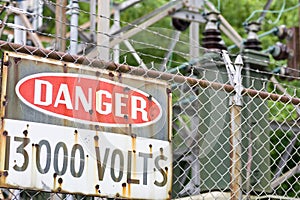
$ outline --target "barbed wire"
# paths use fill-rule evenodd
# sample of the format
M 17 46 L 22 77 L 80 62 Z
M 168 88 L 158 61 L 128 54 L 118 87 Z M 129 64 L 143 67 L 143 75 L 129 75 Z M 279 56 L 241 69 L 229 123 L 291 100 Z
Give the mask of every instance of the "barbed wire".
M 5 23 L 5 22 L 2 24 L 11 26 L 11 27 L 26 31 L 35 32 L 41 35 L 47 36 L 51 36 L 53 38 L 57 38 L 56 34 L 45 33 L 37 30 L 25 28 L 20 27 L 10 23 Z M 44 19 L 48 20 L 52 20 L 67 26 L 79 28 L 77 29 L 82 30 L 91 30 L 87 28 L 82 28 L 79 26 L 75 26 L 69 23 L 64 22 L 56 19 L 50 16 L 38 15 Z M 138 41 L 131 39 L 127 39 L 127 40 L 140 44 L 147 46 L 149 46 L 163 50 L 169 51 L 169 49 L 159 46 L 148 43 L 143 43 L 145 42 Z M 147 29 L 140 29 L 143 30 L 147 30 L 147 32 L 149 32 L 158 36 L 162 36 L 167 39 L 176 41 L 173 39 L 175 38 L 169 37 L 158 32 Z M 123 38 L 119 35 L 112 35 L 104 32 L 96 31 L 95 33 L 104 35 L 114 39 L 121 38 Z M 184 53 L 180 51 L 173 50 L 173 54 L 174 53 L 185 56 L 189 56 L 189 54 L 188 53 Z M 175 40 L 179 43 L 190 46 L 190 43 L 182 41 L 183 40 Z M 35 16 L 36 15 L 28 12 L 24 12 L 24 14 L 31 16 Z M 95 45 L 94 43 L 89 43 L 87 42 L 88 45 L 92 44 L 96 47 L 100 44 Z M 9 6 L 4 6 L 8 9 L 10 9 L 13 7 Z M 71 41 L 70 39 L 60 38 L 66 40 Z M 104 47 L 106 46 L 101 45 L 99 46 Z M 113 49 L 108 46 L 105 47 Z M 202 48 L 203 51 L 206 48 Z M 114 19 L 108 18 L 112 20 Z M 77 42 L 79 41 L 75 41 L 73 42 Z
M 244 72 L 248 70 L 256 74 L 264 75 L 263 74 L 268 75 L 264 77 L 259 77 L 252 75 L 250 75 L 242 74 L 242 78 L 245 79 L 250 79 L 250 81 L 258 81 L 262 83 L 264 82 L 267 83 L 273 83 L 270 79 L 270 77 L 274 76 L 277 77 L 277 76 L 282 79 L 295 78 L 293 79 L 300 80 L 300 77 L 296 77 L 284 75 L 280 75 L 275 73 L 265 71 L 257 70 L 259 69 L 254 69 L 248 68 L 250 69 L 243 68 L 242 71 L 244 71 Z M 197 66 L 197 70 L 201 70 L 206 71 L 213 72 L 217 74 L 218 73 L 220 74 L 227 79 L 228 73 L 223 71 L 213 69 L 205 68 L 201 66 Z M 296 86 L 287 83 L 290 83 L 288 82 L 279 83 L 287 88 L 295 90 L 295 91 L 300 89 Z M 203 76 L 204 78 L 206 77 L 204 76 Z M 219 62 L 218 64 L 220 64 Z
M 58 36 L 54 34 L 41 32 L 41 31 L 25 28 L 13 26 L 13 25 L 9 23 L 4 23 L 4 25 L 12 26 L 12 27 L 21 30 L 38 33 L 38 34 L 50 37 L 54 38 L 53 39 L 53 40 L 57 38 L 62 39 L 67 41 L 78 42 L 78 44 L 82 44 L 86 46 L 102 47 L 114 50 L 115 49 L 108 46 L 107 46 L 99 44 L 95 44 L 90 42 L 76 41 Z M 161 46 L 139 41 L 132 39 L 128 39 L 130 42 L 162 50 L 166 51 L 170 50 Z M 255 61 L 262 62 L 266 64 L 272 64 L 281 67 L 281 65 L 275 62 L 271 62 L 267 60 L 263 60 L 246 56 L 243 56 L 244 59 L 247 59 Z M 38 15 L 44 19 L 62 23 L 69 26 L 73 26 L 71 24 L 62 22 L 62 21 L 54 19 L 54 18 L 50 16 Z M 151 54 L 148 54 L 140 52 L 134 52 L 139 55 L 151 57 L 151 58 L 159 60 L 163 60 L 164 58 L 163 57 L 155 56 Z M 258 71 L 250 68 L 249 70 L 254 72 L 261 73 L 267 75 L 274 75 L 274 73 L 272 72 L 262 71 Z M 182 56 L 187 57 L 189 56 L 189 53 L 184 53 L 181 51 L 172 50 L 174 51 L 172 52 Z M 218 51 L 214 50 L 205 48 L 200 46 L 199 49 L 208 52 L 221 53 Z M 279 75 L 282 77 L 292 79 L 298 79 L 300 78 L 292 75 Z M 25 14 L 32 17 L 37 15 L 26 11 L 24 11 L 24 15 Z M 106 33 L 98 32 L 97 33 L 106 35 L 107 36 L 116 38 L 119 36 L 113 36 Z M 150 32 L 159 36 L 162 36 L 162 34 L 156 31 L 150 31 Z M 128 50 L 120 49 L 121 52 L 126 53 L 132 53 L 132 52 Z M 175 41 L 180 42 L 186 45 L 190 45 L 191 44 L 180 40 L 179 41 Z M 176 60 L 172 60 L 172 62 L 179 65 L 183 63 L 177 62 Z M 79 27 L 81 26 L 75 26 L 80 30 L 88 30 L 90 29 L 86 29 Z M 174 38 L 163 35 L 166 39 L 167 38 L 171 40 L 174 40 Z M 300 72 L 300 70 L 295 69 L 291 68 L 286 68 L 295 71 Z M 9 6 L 3 6 L 7 9 L 11 9 L 13 7 Z M 88 12 L 78 9 L 81 11 L 87 13 L 85 14 L 89 14 Z M 51 4 L 58 5 L 55 3 L 51 2 Z M 106 19 L 114 20 L 115 19 L 109 18 Z M 141 29 L 149 31 L 148 27 L 147 29 Z M 123 23 L 123 21 L 116 20 Z M 129 25 L 130 23 L 125 22 Z M 83 51 L 86 49 L 85 47 Z M 48 2 L 49 4 L 49 1 L 45 1 Z
M 130 27 L 135 28 L 151 33 L 173 41 L 177 41 L 177 40 L 173 38 L 152 30 L 150 30 L 147 28 L 143 28 L 138 26 L 138 25 L 127 22 L 122 20 L 118 20 L 113 18 L 107 17 L 100 14 L 92 14 L 93 16 L 103 18 L 111 21 L 120 23 L 125 24 Z M 179 40 L 178 43 L 184 44 L 188 44 L 190 46 L 201 48 L 203 47 L 195 46 L 192 44 L 185 42 Z M 57 7 L 57 3 L 52 2 L 48 0 L 44 0 L 44 2 L 46 2 Z M 90 13 L 84 10 L 80 9 L 77 10 L 82 13 L 90 15 Z M 123 38 L 120 36 L 116 36 L 112 34 L 111 34 L 108 36 L 115 38 Z M 176 2 L 179 2 L 179 0 L 177 0 L 173 1 L 174 5 Z M 97 31 L 95 31 L 95 33 L 100 33 Z M 59 6 L 61 7 L 61 5 L 58 5 Z M 202 49 L 205 50 L 205 48 Z M 88 28 L 87 30 L 89 30 Z M 102 34 L 101 32 L 100 34 Z
M 245 68 L 242 70 L 248 70 L 255 73 L 263 74 L 267 76 L 272 76 L 277 75 L 281 77 L 281 78 L 290 79 L 300 80 L 300 77 L 298 76 L 287 75 L 275 73 L 273 72 L 264 71 L 257 69 L 251 69 L 253 68 L 245 69 Z M 161 60 L 165 59 L 162 57 L 151 55 L 153 54 L 148 54 L 140 52 L 133 52 L 129 50 L 119 49 L 119 51 L 125 53 L 123 54 L 130 53 L 136 53 L 139 55 L 148 57 L 152 58 L 156 60 Z M 37 31 L 38 32 L 43 35 L 43 34 L 55 38 L 59 37 L 58 38 L 76 42 L 76 41 L 53 35 L 54 34 L 47 34 Z M 96 45 L 92 43 L 82 42 L 78 42 L 87 46 L 90 45 L 101 47 L 109 48 L 108 46 L 102 45 Z M 199 67 L 196 69 L 201 69 L 210 71 L 214 71 L 216 73 L 227 74 L 227 73 L 215 70 Z M 247 56 L 242 56 L 243 58 L 250 59 L 261 62 L 266 62 L 268 61 L 258 59 L 254 59 Z M 220 65 L 220 61 L 215 61 L 214 58 L 210 58 L 210 60 L 208 61 L 215 63 L 217 67 L 218 66 Z M 157 47 L 162 50 L 167 50 L 167 49 L 154 45 L 149 45 L 156 49 Z M 130 41 L 147 45 L 147 43 L 145 43 L 133 40 L 130 40 Z M 266 80 L 264 79 L 258 79 L 257 77 L 249 76 L 247 77 L 249 78 L 253 78 L 259 80 Z M 172 62 L 179 65 L 183 63 L 172 60 Z M 16 28 L 16 29 L 28 31 L 31 31 L 28 29 L 23 29 L 19 27 Z M 219 53 L 221 57 L 221 53 L 218 51 L 211 50 L 211 52 L 218 53 Z M 187 56 L 190 54 L 184 54 L 183 55 Z M 298 72 L 300 71 L 298 70 L 294 70 Z M 289 87 L 290 85 L 285 84 Z M 207 51 L 209 50 L 208 48 Z
M 295 75 L 281 74 L 273 71 L 263 70 L 255 69 L 251 68 L 251 67 L 247 69 L 244 66 L 243 70 L 248 70 L 252 72 L 262 74 L 268 76 L 279 76 L 284 79 L 291 79 L 300 80 L 300 75 L 296 76 Z M 269 61 L 271 60 L 261 59 L 255 58 L 244 55 L 241 54 L 242 57 L 245 63 L 245 60 L 251 61 L 255 61 L 259 63 L 263 63 L 266 65 L 274 65 L 279 68 L 283 68 L 289 70 L 295 71 L 296 72 L 300 72 L 300 70 L 292 68 L 287 67 L 282 65 L 282 63 L 275 62 Z M 215 63 L 216 65 L 220 65 L 220 63 L 219 61 L 215 61 L 214 62 L 213 57 L 210 61 Z M 218 51 L 214 51 L 214 53 L 219 54 L 220 57 L 222 57 L 222 52 Z M 230 54 L 234 57 L 235 57 L 239 54 Z
M 77 41 L 78 40 L 67 39 L 67 38 L 55 35 L 56 34 L 46 33 L 42 32 L 31 29 L 26 28 L 21 26 L 17 26 L 10 23 L 3 23 L 3 24 L 11 27 L 14 29 L 31 32 L 34 32 L 44 36 L 52 37 L 53 41 L 54 40 L 58 38 L 67 41 L 73 42 L 77 42 L 78 44 L 82 44 L 86 46 L 90 46 L 89 45 L 96 47 L 103 47 L 109 49 L 115 50 L 115 48 L 104 45 L 99 44 L 95 44 L 91 42 Z M 162 50 L 168 51 L 169 49 L 159 46 L 131 39 L 128 39 L 130 42 L 139 44 Z M 146 56 L 151 57 L 155 59 L 158 59 L 163 60 L 163 57 L 161 57 L 155 56 L 151 54 L 147 54 L 140 52 L 134 52 L 135 53 Z M 189 54 L 178 51 L 173 51 L 173 53 L 177 53 L 179 55 L 185 56 L 189 56 Z M 125 53 L 133 53 L 132 51 L 128 50 L 120 49 L 118 50 Z M 181 64 L 182 63 L 173 60 L 172 62 L 179 64 Z

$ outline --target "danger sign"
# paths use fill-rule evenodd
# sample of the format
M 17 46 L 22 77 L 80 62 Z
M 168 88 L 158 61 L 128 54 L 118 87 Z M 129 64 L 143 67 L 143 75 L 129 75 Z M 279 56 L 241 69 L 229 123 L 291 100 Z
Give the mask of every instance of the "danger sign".
M 171 93 L 167 82 L 104 69 L 87 67 L 82 65 L 21 54 L 5 52 L 1 74 L 2 78 L 0 113 L 2 118 L 1 123 L 0 145 L 1 149 L 0 158 L 0 187 L 36 190 L 50 192 L 59 192 L 115 198 L 144 199 L 170 199 L 172 182 L 172 149 L 171 138 L 172 132 Z
M 28 76 L 20 80 L 16 86 L 16 93 L 23 102 L 29 106 L 41 112 L 58 117 L 68 119 L 75 119 L 83 122 L 92 123 L 104 126 L 114 126 L 130 124 L 142 126 L 148 125 L 160 119 L 162 112 L 161 107 L 155 98 L 148 94 L 135 88 L 105 79 L 75 74 L 57 73 L 42 73 Z

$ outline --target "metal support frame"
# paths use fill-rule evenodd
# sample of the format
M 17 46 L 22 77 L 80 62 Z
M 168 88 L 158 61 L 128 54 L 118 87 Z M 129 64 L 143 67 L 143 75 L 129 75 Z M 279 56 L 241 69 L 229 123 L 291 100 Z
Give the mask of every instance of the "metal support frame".
M 86 42 L 89 42 L 90 40 L 83 31 L 85 29 L 89 27 L 90 27 L 91 23 L 89 22 L 84 24 L 83 24 L 79 26 L 78 31 L 78 35 L 80 39 Z M 53 13 L 56 13 L 56 9 L 53 5 L 48 3 L 44 3 L 44 5 L 48 7 Z M 66 32 L 65 37 L 65 38 L 69 38 L 70 36 L 70 32 Z M 67 18 L 64 24 L 66 25 L 71 23 L 70 22 Z
M 14 17 L 18 16 L 18 20 L 20 20 L 21 24 L 22 25 L 6 23 L 8 24 L 7 25 L 14 29 L 14 33 L 18 35 L 19 33 L 17 32 L 21 30 L 24 31 L 26 34 L 26 30 L 32 30 L 28 32 L 33 42 L 36 47 L 43 48 L 42 42 L 40 40 L 37 34 L 33 31 L 34 29 L 32 26 L 32 25 L 27 17 L 24 13 L 24 11 L 15 7 L 12 7 L 10 6 L 6 8 L 10 11 L 9 12 L 15 13 L 17 15 Z M 15 43 L 18 43 L 22 41 L 17 41 L 20 39 L 18 38 L 14 38 L 16 39 Z M 26 26 L 23 26 L 24 25 Z
M 129 0 L 125 1 L 121 3 L 116 6 L 113 7 L 117 7 L 117 10 L 121 11 L 125 10 L 130 7 L 142 1 L 143 0 Z
M 11 13 L 8 9 L 4 17 L 3 16 L 3 20 L 0 20 L 0 38 L 4 32 L 5 33 L 4 31 L 6 21 L 7 23 L 8 18 Z
M 183 2 L 178 0 L 176 1 L 172 1 L 169 3 L 153 11 L 154 14 L 155 12 L 155 16 L 152 17 L 146 21 L 143 20 L 147 19 L 150 15 L 151 17 L 152 13 L 144 17 L 140 20 L 138 20 L 144 22 L 140 24 L 135 26 L 135 23 L 132 23 L 131 30 L 129 30 L 121 35 L 113 39 L 110 44 L 110 47 L 113 47 L 114 45 L 119 43 L 127 39 L 145 29 L 151 25 L 155 23 L 165 17 L 169 15 L 170 13 L 175 11 L 183 7 L 182 3 Z M 121 33 L 124 30 L 120 30 Z
M 193 160 L 191 163 L 191 180 L 184 188 L 184 190 L 186 190 L 191 194 L 199 194 L 200 192 L 200 181 L 201 183 L 200 176 L 200 159 L 199 161 L 200 148 L 198 144 L 197 145 L 193 145 L 191 150 L 193 158 Z M 199 58 L 199 23 L 197 22 L 192 21 L 189 28 L 190 30 L 189 36 L 190 40 L 189 42 L 190 44 L 190 48 L 189 52 L 191 60 L 197 58 Z M 193 117 L 191 120 L 191 136 L 196 143 L 200 142 L 199 141 L 199 134 L 198 130 L 199 130 L 200 119 L 197 115 L 197 117 Z M 200 7 L 203 3 L 203 1 L 195 0 L 191 0 L 190 2 L 190 6 L 191 6 L 190 10 L 195 12 L 199 12 L 198 7 Z
M 38 0 L 34 0 L 33 11 L 33 12 L 35 16 L 33 19 L 32 24 L 33 28 L 36 30 L 38 30 L 43 24 L 43 16 L 42 18 L 43 12 L 43 1 Z
M 43 46 L 43 45 L 38 36 L 35 32 L 32 32 L 30 31 L 29 34 L 35 46 L 42 48 Z M 26 16 L 22 13 L 19 14 L 19 15 L 22 21 L 26 27 L 30 30 L 33 30 L 33 28 L 30 22 Z
M 135 27 L 138 27 L 138 25 L 148 20 L 157 15 L 161 12 L 165 11 L 166 9 L 170 12 L 167 13 L 171 14 L 175 12 L 176 10 L 172 9 L 171 11 L 170 7 L 174 8 L 173 7 L 173 6 L 179 4 L 179 6 L 177 10 L 183 7 L 182 0 L 175 0 L 175 1 L 167 3 L 167 4 L 160 7 L 150 13 L 135 20 L 128 25 L 115 32 L 112 33 L 113 36 L 115 36 L 121 33 L 122 33 L 126 32 Z
M 167 63 L 168 63 L 170 58 L 172 55 L 174 49 L 179 39 L 181 32 L 176 30 L 174 30 L 173 36 L 168 48 L 168 50 L 166 54 L 163 59 L 163 61 L 161 65 L 160 71 L 165 71 L 167 68 Z
M 109 41 L 110 37 L 109 36 L 110 22 L 109 17 L 110 19 L 110 0 L 98 0 L 98 4 L 97 27 L 97 50 L 93 52 L 97 53 L 96 55 L 99 59 L 107 61 L 109 60 L 109 53 L 111 46 L 109 45 Z
M 182 0 L 176 0 L 178 1 L 173 1 L 157 9 L 151 13 L 143 17 L 138 19 L 133 22 L 128 26 L 119 30 L 112 34 L 114 39 L 112 39 L 109 43 L 109 44 L 108 48 L 112 48 L 116 45 L 136 34 L 140 32 L 156 22 L 167 16 L 171 13 L 183 7 L 183 5 Z M 95 58 L 97 55 L 97 51 L 92 50 L 87 55 L 87 57 L 91 58 Z M 103 32 L 100 32 L 99 35 L 102 34 L 103 36 Z M 124 33 L 120 35 L 119 34 L 119 33 Z
M 110 30 L 110 34 L 112 32 L 114 32 L 120 29 L 121 28 L 120 21 L 120 10 L 116 9 L 115 8 L 114 15 L 114 22 Z M 113 47 L 113 58 L 114 62 L 119 63 L 120 51 L 120 45 L 118 44 Z
M 271 182 L 271 188 L 275 189 L 277 187 L 288 179 L 294 175 L 298 173 L 300 173 L 300 161 L 297 165 L 296 163 L 296 166 L 292 168 L 292 169 L 285 173 L 281 176 Z
M 188 21 L 201 23 L 205 23 L 206 21 L 202 14 L 198 12 L 192 11 L 180 10 L 182 11 L 178 11 L 171 15 L 174 18 L 180 19 Z
M 134 48 L 130 43 L 128 40 L 124 40 L 123 42 L 126 46 L 130 52 L 134 57 L 135 59 L 143 69 L 147 69 L 147 67 L 144 63 L 143 61 L 137 53 Z
M 199 57 L 199 23 L 197 22 L 191 22 L 190 29 L 190 59 L 200 58 Z M 200 6 L 202 3 L 202 1 L 196 0 L 191 0 L 191 2 L 190 2 L 192 7 L 191 10 L 197 12 L 198 12 L 198 9 L 194 8 L 195 7 Z

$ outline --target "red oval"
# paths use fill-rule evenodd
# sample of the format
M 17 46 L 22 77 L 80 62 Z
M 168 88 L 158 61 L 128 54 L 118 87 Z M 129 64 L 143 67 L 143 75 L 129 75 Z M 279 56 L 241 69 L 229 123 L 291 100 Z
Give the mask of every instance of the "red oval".
M 57 117 L 76 121 L 84 123 L 90 123 L 105 126 L 117 126 L 130 124 L 139 126 L 143 126 L 151 124 L 155 122 L 161 117 L 162 113 L 161 107 L 157 100 L 150 95 L 142 91 L 124 84 L 112 81 L 107 79 L 84 75 L 55 73 L 41 73 L 28 76 L 20 80 L 17 84 L 15 89 L 18 97 L 27 105 L 41 112 Z

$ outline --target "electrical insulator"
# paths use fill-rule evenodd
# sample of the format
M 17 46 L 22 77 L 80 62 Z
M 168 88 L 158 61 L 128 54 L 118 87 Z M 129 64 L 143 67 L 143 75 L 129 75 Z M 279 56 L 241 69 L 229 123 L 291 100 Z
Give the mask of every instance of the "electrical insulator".
M 281 40 L 285 39 L 285 38 L 289 39 L 292 38 L 293 34 L 293 32 L 290 28 L 289 30 L 285 25 L 281 25 L 277 27 L 277 32 L 276 30 L 275 35 Z
M 184 31 L 189 27 L 190 23 L 190 21 L 186 21 L 181 19 L 176 18 L 172 18 L 172 24 L 176 30 L 183 31 Z
M 260 29 L 260 23 L 256 22 L 250 22 L 246 27 L 246 31 L 248 32 L 248 36 L 246 42 L 245 40 L 244 45 L 245 49 L 251 49 L 259 51 L 262 50 L 261 43 L 258 38 L 257 33 Z
M 277 60 L 281 60 L 288 59 L 291 53 L 292 53 L 290 49 L 287 47 L 288 46 L 279 42 L 277 42 L 272 48 L 272 50 L 270 52 L 274 59 Z
M 223 50 L 227 49 L 223 40 L 222 40 L 220 31 L 218 29 L 217 25 L 218 17 L 219 13 L 215 12 L 211 12 L 206 15 L 207 23 L 205 27 L 205 29 L 203 33 L 204 36 L 202 42 L 203 40 L 203 44 L 202 46 L 208 49 L 219 49 Z
M 292 69 L 287 67 L 285 64 L 284 66 L 278 67 L 271 71 L 274 72 L 272 73 L 278 74 L 279 78 L 283 80 L 287 80 L 291 81 L 295 79 L 293 77 L 294 75 Z

